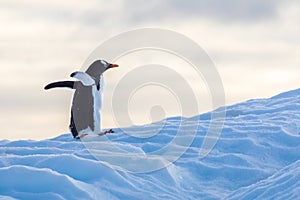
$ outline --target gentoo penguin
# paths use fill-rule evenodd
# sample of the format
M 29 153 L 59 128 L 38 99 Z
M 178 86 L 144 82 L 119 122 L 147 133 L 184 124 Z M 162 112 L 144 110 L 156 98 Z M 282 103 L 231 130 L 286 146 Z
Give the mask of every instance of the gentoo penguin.
M 71 76 L 79 81 L 61 81 L 48 84 L 44 89 L 49 89 L 59 87 L 65 87 L 75 89 L 75 93 L 74 93 L 71 111 L 70 130 L 74 138 L 78 139 L 82 138 L 90 133 L 101 135 L 114 132 L 110 129 L 109 131 L 101 132 L 100 125 L 100 111 L 102 99 L 101 99 L 103 88 L 103 73 L 108 69 L 118 67 L 118 64 L 111 64 L 103 60 L 97 60 L 90 65 L 86 72 L 77 71 L 72 73 Z

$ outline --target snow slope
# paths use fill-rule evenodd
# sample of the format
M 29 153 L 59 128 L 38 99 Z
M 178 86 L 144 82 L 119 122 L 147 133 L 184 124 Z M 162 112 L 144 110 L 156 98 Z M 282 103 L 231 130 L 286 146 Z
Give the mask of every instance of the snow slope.
M 52 139 L 37 141 L 28 140 L 12 141 L 4 140 L 0 141 L 0 200 L 5 199 L 300 199 L 300 89 L 278 95 L 269 99 L 256 99 L 227 107 L 227 116 L 222 133 L 214 149 L 203 159 L 199 159 L 199 152 L 209 124 L 211 112 L 184 120 L 191 125 L 200 124 L 191 145 L 178 160 L 165 168 L 145 173 L 132 173 L 110 167 L 109 162 L 118 159 L 112 147 L 117 147 L 129 153 L 120 162 L 133 165 L 133 169 L 137 163 L 141 166 L 147 167 L 148 163 L 141 161 L 133 162 L 134 155 L 139 153 L 147 155 L 168 145 L 177 145 L 177 149 L 180 149 L 180 144 L 173 144 L 172 141 L 180 124 L 180 117 L 170 118 L 163 122 L 146 125 L 134 128 L 141 134 L 145 134 L 152 129 L 157 129 L 163 123 L 163 127 L 156 136 L 145 138 L 133 137 L 124 133 L 122 129 L 115 129 L 116 133 L 107 136 L 108 142 L 104 140 L 88 140 L 84 142 L 73 140 L 70 134 L 65 134 Z M 86 147 L 90 144 L 92 149 L 94 145 L 101 146 L 101 159 L 97 160 Z M 157 162 L 164 162 L 163 158 Z

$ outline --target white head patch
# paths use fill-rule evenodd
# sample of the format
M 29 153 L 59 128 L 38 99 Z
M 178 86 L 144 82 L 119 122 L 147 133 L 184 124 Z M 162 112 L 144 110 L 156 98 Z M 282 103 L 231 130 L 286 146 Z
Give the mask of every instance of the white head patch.
M 108 67 L 108 63 L 106 61 L 102 60 L 99 61 L 106 67 Z

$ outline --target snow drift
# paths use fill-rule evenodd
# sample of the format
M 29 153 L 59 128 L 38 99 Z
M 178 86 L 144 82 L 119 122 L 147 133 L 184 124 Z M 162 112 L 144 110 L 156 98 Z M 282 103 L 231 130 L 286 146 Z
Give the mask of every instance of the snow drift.
M 131 173 L 113 168 L 103 161 L 95 158 L 82 142 L 72 139 L 71 134 L 65 134 L 55 138 L 38 141 L 26 140 L 14 141 L 0 140 L 0 199 L 256 199 L 296 199 L 300 197 L 300 89 L 275 96 L 269 99 L 256 99 L 227 107 L 227 116 L 221 136 L 214 148 L 209 155 L 202 159 L 199 158 L 199 152 L 209 124 L 211 113 L 201 115 L 186 119 L 190 124 L 199 123 L 197 132 L 191 145 L 178 160 L 162 169 L 146 173 Z M 165 119 L 165 125 L 156 136 L 147 138 L 138 138 L 127 135 L 120 129 L 113 129 L 117 132 L 106 137 L 111 141 L 109 145 L 103 141 L 89 141 L 103 146 L 102 150 L 109 158 L 111 145 L 117 146 L 129 152 L 147 154 L 161 148 L 167 144 L 175 137 L 174 132 L 180 123 L 180 117 Z M 152 128 L 157 128 L 157 123 L 135 127 L 141 134 Z M 148 165 L 141 161 L 139 165 Z

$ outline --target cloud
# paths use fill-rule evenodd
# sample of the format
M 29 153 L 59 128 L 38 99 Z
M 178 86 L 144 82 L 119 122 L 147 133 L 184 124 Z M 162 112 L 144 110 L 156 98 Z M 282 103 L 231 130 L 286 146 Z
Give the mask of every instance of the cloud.
M 34 0 L 26 1 L 26 3 L 12 0 L 2 2 L 2 9 L 15 12 L 22 20 L 26 21 L 55 23 L 54 27 L 56 26 L 65 25 L 69 27 L 85 27 L 99 29 L 100 27 L 113 26 L 134 25 L 152 22 L 159 22 L 166 21 L 172 22 L 178 20 L 186 20 L 187 22 L 192 18 L 211 20 L 221 23 L 253 23 L 264 20 L 273 19 L 278 16 L 278 9 L 282 4 L 282 0 L 254 0 L 250 1 L 246 0 L 211 0 L 207 1 L 203 0 L 195 1 L 169 0 L 162 1 L 158 0 L 147 1 L 131 0 L 123 1 L 117 0 L 113 0 L 108 3 L 102 0 L 86 1 L 77 1 L 73 3 L 63 2 L 57 0 L 53 1 L 38 1 Z
M 183 18 L 188 20 L 190 17 L 203 18 L 210 20 L 214 20 L 223 23 L 227 23 L 244 22 L 248 23 L 267 19 L 271 19 L 277 16 L 277 10 L 280 5 L 281 0 L 254 0 L 250 1 L 246 0 L 211 0 L 207 1 L 203 0 L 195 1 L 170 0 L 162 1 L 157 0 L 145 3 L 146 2 L 137 0 L 132 3 L 123 3 L 124 8 L 123 11 L 133 23 L 141 23 L 147 21 L 152 21 L 163 20 L 170 21 Z

